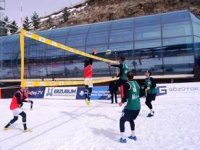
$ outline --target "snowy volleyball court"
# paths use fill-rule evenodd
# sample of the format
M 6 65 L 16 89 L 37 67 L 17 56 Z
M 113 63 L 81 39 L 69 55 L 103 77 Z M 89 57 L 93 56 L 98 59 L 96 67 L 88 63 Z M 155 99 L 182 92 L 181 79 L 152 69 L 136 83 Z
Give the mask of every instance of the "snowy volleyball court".
M 136 135 L 138 139 L 136 142 L 128 139 L 126 144 L 119 143 L 120 134 L 119 131 L 119 119 L 121 115 L 122 107 L 120 107 L 116 104 L 111 104 L 108 100 L 104 101 L 100 100 L 92 101 L 90 107 L 87 107 L 83 100 L 61 100 L 33 99 L 34 103 L 33 110 L 29 110 L 30 104 L 28 103 L 24 104 L 23 109 L 27 114 L 27 126 L 34 131 L 25 133 L 24 134 L 20 115 L 12 130 L 5 131 L 3 130 L 4 126 L 13 118 L 12 113 L 9 109 L 10 99 L 6 99 L 0 100 L 0 150 L 69 150 L 128 150 L 132 149 L 137 150 L 188 150 L 195 150 L 199 149 L 200 145 L 200 99 L 185 99 L 181 98 L 171 99 L 165 99 L 160 96 L 159 95 L 154 103 L 155 116 L 151 118 L 146 117 L 149 111 L 144 103 L 144 99 L 141 99 L 142 105 L 141 111 L 135 122 L 136 124 Z M 130 136 L 130 127 L 127 121 L 125 130 L 126 136 Z

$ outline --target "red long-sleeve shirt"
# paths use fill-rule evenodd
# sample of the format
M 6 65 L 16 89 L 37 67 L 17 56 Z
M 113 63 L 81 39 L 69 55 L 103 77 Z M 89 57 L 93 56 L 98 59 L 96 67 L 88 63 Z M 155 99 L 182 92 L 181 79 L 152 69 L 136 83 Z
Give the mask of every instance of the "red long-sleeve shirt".
M 20 107 L 21 102 L 24 98 L 23 94 L 19 89 L 14 95 L 12 98 L 12 100 L 10 106 L 10 110 L 13 110 Z
M 84 78 L 91 78 L 93 74 L 93 68 L 91 64 L 85 67 L 84 68 Z

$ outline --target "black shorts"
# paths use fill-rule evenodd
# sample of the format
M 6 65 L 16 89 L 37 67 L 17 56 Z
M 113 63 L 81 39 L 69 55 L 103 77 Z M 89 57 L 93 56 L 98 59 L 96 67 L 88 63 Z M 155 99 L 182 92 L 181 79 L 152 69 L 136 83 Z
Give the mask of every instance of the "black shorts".
M 123 120 L 124 118 L 125 120 L 126 121 L 131 121 L 136 119 L 140 111 L 141 110 L 134 110 L 124 109 L 122 113 Z
M 147 99 L 148 101 L 152 101 L 156 99 L 156 94 L 147 94 L 146 100 Z

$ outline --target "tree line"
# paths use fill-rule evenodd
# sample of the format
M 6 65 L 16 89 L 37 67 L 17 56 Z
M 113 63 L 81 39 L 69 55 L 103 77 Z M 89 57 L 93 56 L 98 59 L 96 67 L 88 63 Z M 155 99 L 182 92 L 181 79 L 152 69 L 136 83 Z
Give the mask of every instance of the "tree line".
M 4 17 L 2 21 L 0 19 L 0 36 L 4 36 L 17 33 L 19 29 L 18 25 L 17 25 L 16 21 L 9 21 L 9 19 L 6 15 L 6 17 Z M 30 19 L 30 21 L 27 15 L 23 21 L 23 25 L 22 23 L 23 30 L 24 29 L 28 31 L 32 30 L 36 30 L 40 28 L 40 20 L 39 15 L 35 12 L 34 12 Z M 68 21 L 68 18 L 70 14 L 68 11 L 68 10 L 67 6 L 62 12 L 63 12 L 63 18 L 64 22 Z

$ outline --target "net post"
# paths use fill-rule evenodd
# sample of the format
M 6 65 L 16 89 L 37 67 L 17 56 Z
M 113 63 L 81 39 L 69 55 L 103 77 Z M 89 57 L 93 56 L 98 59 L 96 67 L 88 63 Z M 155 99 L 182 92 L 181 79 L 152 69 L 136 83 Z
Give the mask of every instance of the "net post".
M 21 62 L 20 73 L 20 77 L 21 81 L 20 79 L 21 83 L 21 87 L 24 87 L 24 33 L 23 29 L 21 29 L 20 34 L 20 51 L 21 59 L 20 57 Z

